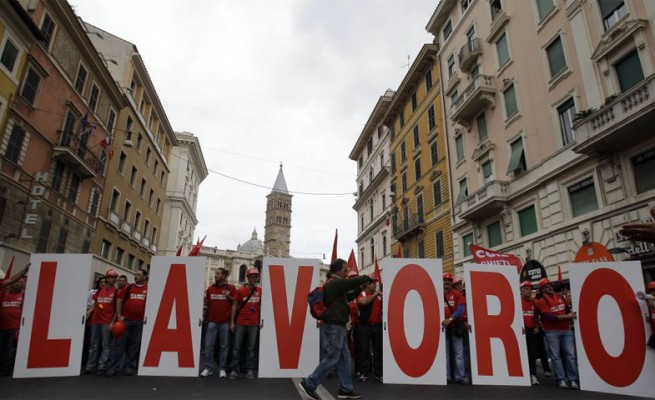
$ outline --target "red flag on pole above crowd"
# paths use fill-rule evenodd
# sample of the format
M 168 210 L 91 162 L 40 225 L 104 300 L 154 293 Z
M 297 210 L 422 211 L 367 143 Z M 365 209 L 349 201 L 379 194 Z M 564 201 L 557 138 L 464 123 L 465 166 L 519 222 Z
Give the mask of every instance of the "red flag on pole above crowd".
M 184 245 L 183 242 L 178 249 L 176 253 L 176 256 L 181 256 Z
M 382 284 L 381 275 L 378 263 L 377 257 L 376 256 L 374 274 L 375 278 L 379 283 L 380 291 L 382 291 Z
M 476 263 L 481 264 L 506 265 L 508 266 L 512 265 L 516 267 L 519 273 L 524 264 L 519 257 L 515 255 L 500 253 L 474 244 L 470 245 L 470 250 L 474 258 Z
M 7 280 L 11 277 L 12 270 L 15 256 L 12 256 L 8 267 L 6 271 L 4 279 Z
M 403 257 L 402 250 L 402 246 L 400 242 L 398 243 L 397 258 L 401 258 Z
M 198 255 L 206 237 L 205 235 L 202 240 L 198 241 L 196 245 L 194 245 L 194 246 L 189 253 L 188 256 L 196 256 Z
M 335 235 L 332 252 L 331 261 L 332 262 L 334 262 L 337 258 L 337 251 L 338 233 L 338 229 L 335 229 Z
M 349 256 L 347 264 L 348 266 L 348 272 L 354 272 L 358 275 L 358 267 L 357 267 L 355 255 L 354 250 L 351 249 L 351 252 Z

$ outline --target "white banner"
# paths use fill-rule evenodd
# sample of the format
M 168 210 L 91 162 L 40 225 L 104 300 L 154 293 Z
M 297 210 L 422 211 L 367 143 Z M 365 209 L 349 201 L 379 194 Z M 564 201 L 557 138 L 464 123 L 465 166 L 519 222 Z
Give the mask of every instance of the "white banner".
M 260 334 L 259 377 L 275 378 L 308 376 L 319 362 L 319 332 L 316 321 L 310 314 L 307 296 L 310 291 L 319 284 L 320 261 L 312 259 L 301 259 L 264 257 L 261 277 L 262 289 L 262 298 L 261 313 L 263 324 Z
M 443 318 L 443 298 L 442 261 L 438 259 L 405 259 L 387 258 L 380 261 L 383 278 L 383 317 L 385 329 L 383 335 L 383 374 L 385 383 L 396 383 L 442 385 L 446 385 L 446 364 L 445 335 L 441 330 L 441 322 Z
M 652 350 L 646 347 L 646 342 L 651 332 L 650 326 L 645 320 L 647 308 L 644 302 L 636 299 L 635 292 L 644 290 L 641 263 L 634 261 L 623 262 L 583 263 L 569 264 L 569 270 L 573 308 L 578 317 L 575 321 L 576 349 L 581 389 L 627 395 L 655 397 L 655 355 Z
M 84 330 L 88 283 L 90 278 L 92 258 L 91 254 L 32 254 L 23 308 L 23 315 L 17 350 L 14 373 L 14 378 L 76 376 L 80 374 L 84 334 Z
M 204 289 L 204 281 L 206 262 L 206 257 L 168 257 L 152 257 L 149 279 L 148 295 L 146 303 L 145 318 L 140 354 L 139 375 L 152 376 L 198 376 Z
M 511 385 L 530 386 L 530 378 L 526 341 L 523 332 L 523 317 L 519 286 L 519 277 L 515 269 L 496 265 L 466 263 L 464 267 L 464 280 L 466 284 L 466 295 L 468 319 L 472 329 L 470 340 L 471 369 L 472 383 L 486 385 Z

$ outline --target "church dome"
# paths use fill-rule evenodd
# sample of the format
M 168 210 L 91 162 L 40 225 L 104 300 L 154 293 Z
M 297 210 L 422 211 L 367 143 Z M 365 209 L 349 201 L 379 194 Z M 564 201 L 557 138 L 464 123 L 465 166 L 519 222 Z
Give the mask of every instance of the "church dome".
M 254 229 L 251 236 L 251 239 L 247 241 L 237 249 L 242 252 L 258 254 L 264 254 L 264 245 L 262 241 L 257 239 L 257 234 L 256 229 Z

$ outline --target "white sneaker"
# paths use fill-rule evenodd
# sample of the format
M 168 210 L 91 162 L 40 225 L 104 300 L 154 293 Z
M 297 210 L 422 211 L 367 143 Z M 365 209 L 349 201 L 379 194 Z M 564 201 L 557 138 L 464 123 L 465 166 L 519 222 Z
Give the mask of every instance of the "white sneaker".
M 552 375 L 551 371 L 545 371 L 544 374 L 545 377 L 551 377 Z
M 569 387 L 566 382 L 567 381 L 560 381 L 558 384 L 558 388 L 563 389 L 568 389 Z
M 232 370 L 229 376 L 229 379 L 235 379 L 239 376 L 238 375 L 237 371 L 233 370 Z
M 219 378 L 226 378 L 227 376 L 226 371 L 224 370 L 220 370 L 219 374 Z
M 570 389 L 575 390 L 580 390 L 580 388 L 576 381 L 571 381 L 570 384 Z
M 539 383 L 539 382 L 536 376 L 535 375 L 531 375 L 531 385 L 535 386 L 540 384 Z
M 247 379 L 254 379 L 255 377 L 254 372 L 252 370 L 248 370 L 246 375 Z
M 205 369 L 201 372 L 200 376 L 203 377 L 208 377 L 213 375 L 214 373 L 214 372 L 208 369 Z

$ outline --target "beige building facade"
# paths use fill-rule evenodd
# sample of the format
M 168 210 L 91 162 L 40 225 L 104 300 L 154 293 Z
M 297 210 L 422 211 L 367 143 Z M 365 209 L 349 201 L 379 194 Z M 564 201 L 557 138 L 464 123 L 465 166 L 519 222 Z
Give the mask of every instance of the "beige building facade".
M 655 113 L 651 111 L 655 52 L 655 37 L 652 27 L 655 2 L 640 0 L 524 0 L 443 0 L 438 5 L 426 28 L 439 46 L 439 61 L 441 65 L 453 206 L 453 236 L 456 270 L 461 271 L 463 263 L 473 261 L 468 246 L 474 244 L 540 261 L 552 275 L 560 264 L 566 278 L 566 264 L 573 261 L 580 246 L 587 241 L 599 242 L 617 253 L 616 259 L 641 259 L 646 278 L 653 278 L 655 255 L 651 247 L 643 243 L 627 242 L 618 235 L 618 228 L 625 222 L 648 219 L 648 208 L 655 205 L 655 135 L 650 131 Z

